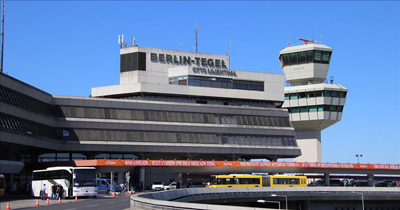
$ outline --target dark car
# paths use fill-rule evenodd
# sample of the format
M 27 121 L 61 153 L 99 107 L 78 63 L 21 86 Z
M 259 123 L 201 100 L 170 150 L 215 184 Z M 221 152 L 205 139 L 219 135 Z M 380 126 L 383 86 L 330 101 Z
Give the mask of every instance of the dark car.
M 324 180 L 319 180 L 312 182 L 307 185 L 311 187 L 316 187 L 325 186 Z
M 395 182 L 393 181 L 382 181 L 377 183 L 376 182 L 375 187 L 393 187 L 395 186 Z
M 353 180 L 350 184 L 351 186 L 360 187 L 367 187 L 369 186 L 368 181 L 360 180 Z

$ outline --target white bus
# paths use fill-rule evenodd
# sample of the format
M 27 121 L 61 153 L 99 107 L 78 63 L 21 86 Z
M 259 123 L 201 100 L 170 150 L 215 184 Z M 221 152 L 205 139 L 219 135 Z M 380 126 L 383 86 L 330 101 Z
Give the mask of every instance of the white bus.
M 96 175 L 96 169 L 93 167 L 51 167 L 44 170 L 37 170 L 33 171 L 32 184 L 32 194 L 36 197 L 40 197 L 40 190 L 45 183 L 47 196 L 50 197 L 52 192 L 52 186 L 61 184 L 63 188 L 63 198 L 69 197 L 82 196 L 97 196 Z

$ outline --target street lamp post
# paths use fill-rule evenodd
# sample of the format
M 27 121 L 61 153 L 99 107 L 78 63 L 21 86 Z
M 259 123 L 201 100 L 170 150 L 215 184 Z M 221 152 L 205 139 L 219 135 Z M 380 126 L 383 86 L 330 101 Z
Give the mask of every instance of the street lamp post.
M 257 200 L 258 203 L 277 203 L 278 205 L 278 209 L 281 209 L 281 206 L 279 201 L 271 201 L 261 200 Z
M 286 203 L 285 202 L 286 206 L 285 204 L 286 210 L 288 209 L 288 205 L 287 196 L 285 195 L 283 195 L 271 194 L 272 197 L 285 197 Z
M 353 192 L 352 193 L 361 195 L 362 197 L 362 210 L 366 209 L 364 207 L 364 202 L 363 193 Z
M 360 163 L 359 160 L 360 157 L 364 157 L 363 156 L 362 154 L 356 154 L 355 156 L 357 157 L 358 161 L 358 163 Z

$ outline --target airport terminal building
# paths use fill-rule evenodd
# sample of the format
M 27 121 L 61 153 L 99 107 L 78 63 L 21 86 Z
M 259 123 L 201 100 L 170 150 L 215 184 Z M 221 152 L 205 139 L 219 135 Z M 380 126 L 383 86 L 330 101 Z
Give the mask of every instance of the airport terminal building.
M 284 101 L 284 75 L 230 69 L 230 56 L 134 46 L 120 49 L 120 84 L 111 86 L 92 88 L 91 97 L 60 96 L 52 95 L 5 74 L 0 74 L 1 83 L 0 90 L 1 109 L 0 118 L 0 147 L 1 173 L 5 173 L 9 182 L 18 181 L 21 187 L 30 182 L 32 170 L 53 165 L 68 165 L 69 161 L 87 159 L 117 159 L 188 160 L 245 160 L 263 158 L 274 161 L 280 158 L 295 158 L 302 154 L 296 140 L 295 130 L 290 121 L 288 110 L 282 108 Z M 142 168 L 133 171 L 138 180 L 149 183 L 163 179 L 176 179 L 177 174 L 167 168 Z

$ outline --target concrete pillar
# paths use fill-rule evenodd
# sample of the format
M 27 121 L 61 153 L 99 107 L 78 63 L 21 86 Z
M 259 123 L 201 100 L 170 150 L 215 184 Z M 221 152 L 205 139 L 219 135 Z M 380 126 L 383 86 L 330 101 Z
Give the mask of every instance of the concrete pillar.
M 177 179 L 176 179 L 178 183 L 179 181 L 179 185 L 181 189 L 182 187 L 182 182 L 183 176 L 182 178 L 182 173 L 177 173 Z
M 372 174 L 368 174 L 368 185 L 372 187 L 374 183 L 374 175 Z
M 141 188 L 142 188 L 143 191 L 146 185 L 145 180 L 145 167 L 139 167 L 139 185 L 143 185 L 138 187 Z
M 296 140 L 299 148 L 301 149 L 302 155 L 296 158 L 294 158 L 294 161 L 299 162 L 322 162 L 322 157 L 321 136 L 321 131 L 296 131 Z
M 329 175 L 331 175 L 329 173 L 325 173 L 324 176 L 325 185 L 328 186 L 330 186 L 330 179 Z
M 118 183 L 117 184 L 125 183 L 124 182 L 124 173 L 123 172 L 119 172 L 118 175 Z

